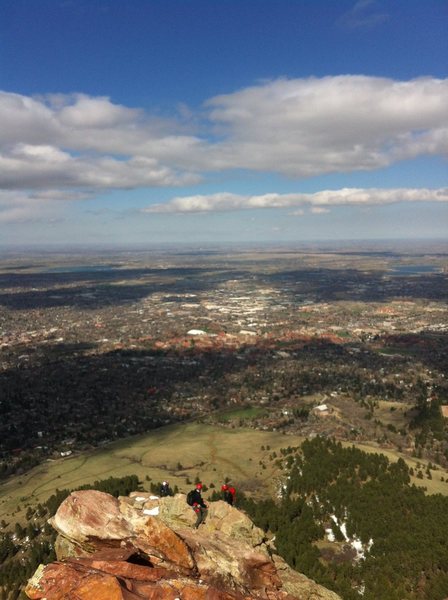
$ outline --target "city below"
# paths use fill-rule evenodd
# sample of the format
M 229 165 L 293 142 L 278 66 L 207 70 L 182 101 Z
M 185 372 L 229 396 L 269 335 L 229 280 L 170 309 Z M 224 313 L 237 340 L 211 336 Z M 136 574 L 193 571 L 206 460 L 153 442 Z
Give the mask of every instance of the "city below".
M 416 427 L 427 412 L 443 425 L 448 396 L 446 374 L 448 318 L 448 248 L 441 242 L 423 246 L 388 243 L 373 249 L 365 245 L 290 247 L 195 249 L 191 247 L 162 249 L 69 254 L 5 253 L 0 264 L 0 476 L 19 474 L 44 461 L 66 456 L 171 423 L 200 419 L 233 427 L 243 423 L 253 428 L 314 436 L 318 434 L 356 442 L 370 441 L 380 448 L 391 448 L 448 466 L 448 443 L 432 429 Z M 245 408 L 244 418 L 222 419 L 225 412 Z

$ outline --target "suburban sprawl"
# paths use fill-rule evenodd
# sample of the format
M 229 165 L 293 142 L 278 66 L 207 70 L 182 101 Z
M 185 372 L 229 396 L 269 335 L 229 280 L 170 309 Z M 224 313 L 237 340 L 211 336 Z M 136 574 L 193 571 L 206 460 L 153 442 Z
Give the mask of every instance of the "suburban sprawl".
M 2 477 L 22 472 L 43 461 L 70 455 L 167 424 L 199 418 L 228 427 L 241 425 L 312 436 L 319 434 L 354 441 L 372 440 L 382 448 L 394 448 L 448 465 L 448 443 L 444 433 L 444 405 L 448 403 L 446 372 L 448 317 L 447 254 L 442 245 L 420 250 L 406 247 L 383 252 L 342 246 L 336 250 L 275 248 L 260 250 L 169 250 L 48 256 L 4 256 L 0 272 L 0 473 Z

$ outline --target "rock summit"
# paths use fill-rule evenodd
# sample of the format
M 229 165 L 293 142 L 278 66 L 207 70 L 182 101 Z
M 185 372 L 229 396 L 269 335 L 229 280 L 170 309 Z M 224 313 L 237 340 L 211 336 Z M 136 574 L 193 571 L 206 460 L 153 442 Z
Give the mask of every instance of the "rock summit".
M 158 498 L 143 492 L 136 492 L 127 497 L 115 498 L 103 492 L 89 490 L 73 492 L 60 506 L 51 523 L 58 532 L 56 546 L 57 562 L 39 567 L 26 588 L 27 597 L 34 600 L 246 600 L 254 599 L 277 600 L 340 600 L 339 596 L 292 569 L 278 556 L 263 532 L 241 511 L 221 501 L 210 502 L 207 521 L 197 531 L 192 527 L 195 520 L 195 514 L 187 504 L 184 493 L 174 497 Z

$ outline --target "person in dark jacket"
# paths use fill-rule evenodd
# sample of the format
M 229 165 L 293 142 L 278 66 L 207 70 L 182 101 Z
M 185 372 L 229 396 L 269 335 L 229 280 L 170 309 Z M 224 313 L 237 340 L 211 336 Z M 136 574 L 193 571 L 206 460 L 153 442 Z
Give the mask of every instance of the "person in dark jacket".
M 197 529 L 201 523 L 204 523 L 208 512 L 207 507 L 201 495 L 202 487 L 202 483 L 197 483 L 195 488 L 193 491 L 193 502 L 192 507 L 197 516 L 196 522 L 193 528 Z
M 163 481 L 160 487 L 160 489 L 159 493 L 160 497 L 164 497 L 173 496 L 173 492 L 169 485 L 170 484 L 166 481 Z

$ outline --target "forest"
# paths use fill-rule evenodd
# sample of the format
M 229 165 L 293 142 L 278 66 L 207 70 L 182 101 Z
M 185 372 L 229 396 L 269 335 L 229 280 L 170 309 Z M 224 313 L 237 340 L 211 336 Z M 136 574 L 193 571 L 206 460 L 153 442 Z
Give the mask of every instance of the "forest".
M 446 542 L 448 535 L 448 498 L 441 495 L 425 495 L 424 489 L 410 484 L 409 468 L 402 459 L 392 463 L 383 455 L 366 453 L 354 447 L 345 447 L 333 440 L 316 437 L 303 443 L 301 448 L 286 448 L 284 458 L 288 468 L 280 501 L 268 500 L 257 502 L 245 497 L 239 499 L 239 505 L 249 513 L 257 525 L 275 535 L 275 543 L 278 551 L 292 567 L 338 593 L 346 600 L 356 600 L 362 595 L 364 600 L 442 600 L 448 595 L 448 556 L 446 552 Z M 332 543 L 323 541 L 331 528 Z M 362 551 L 355 554 L 354 545 Z

